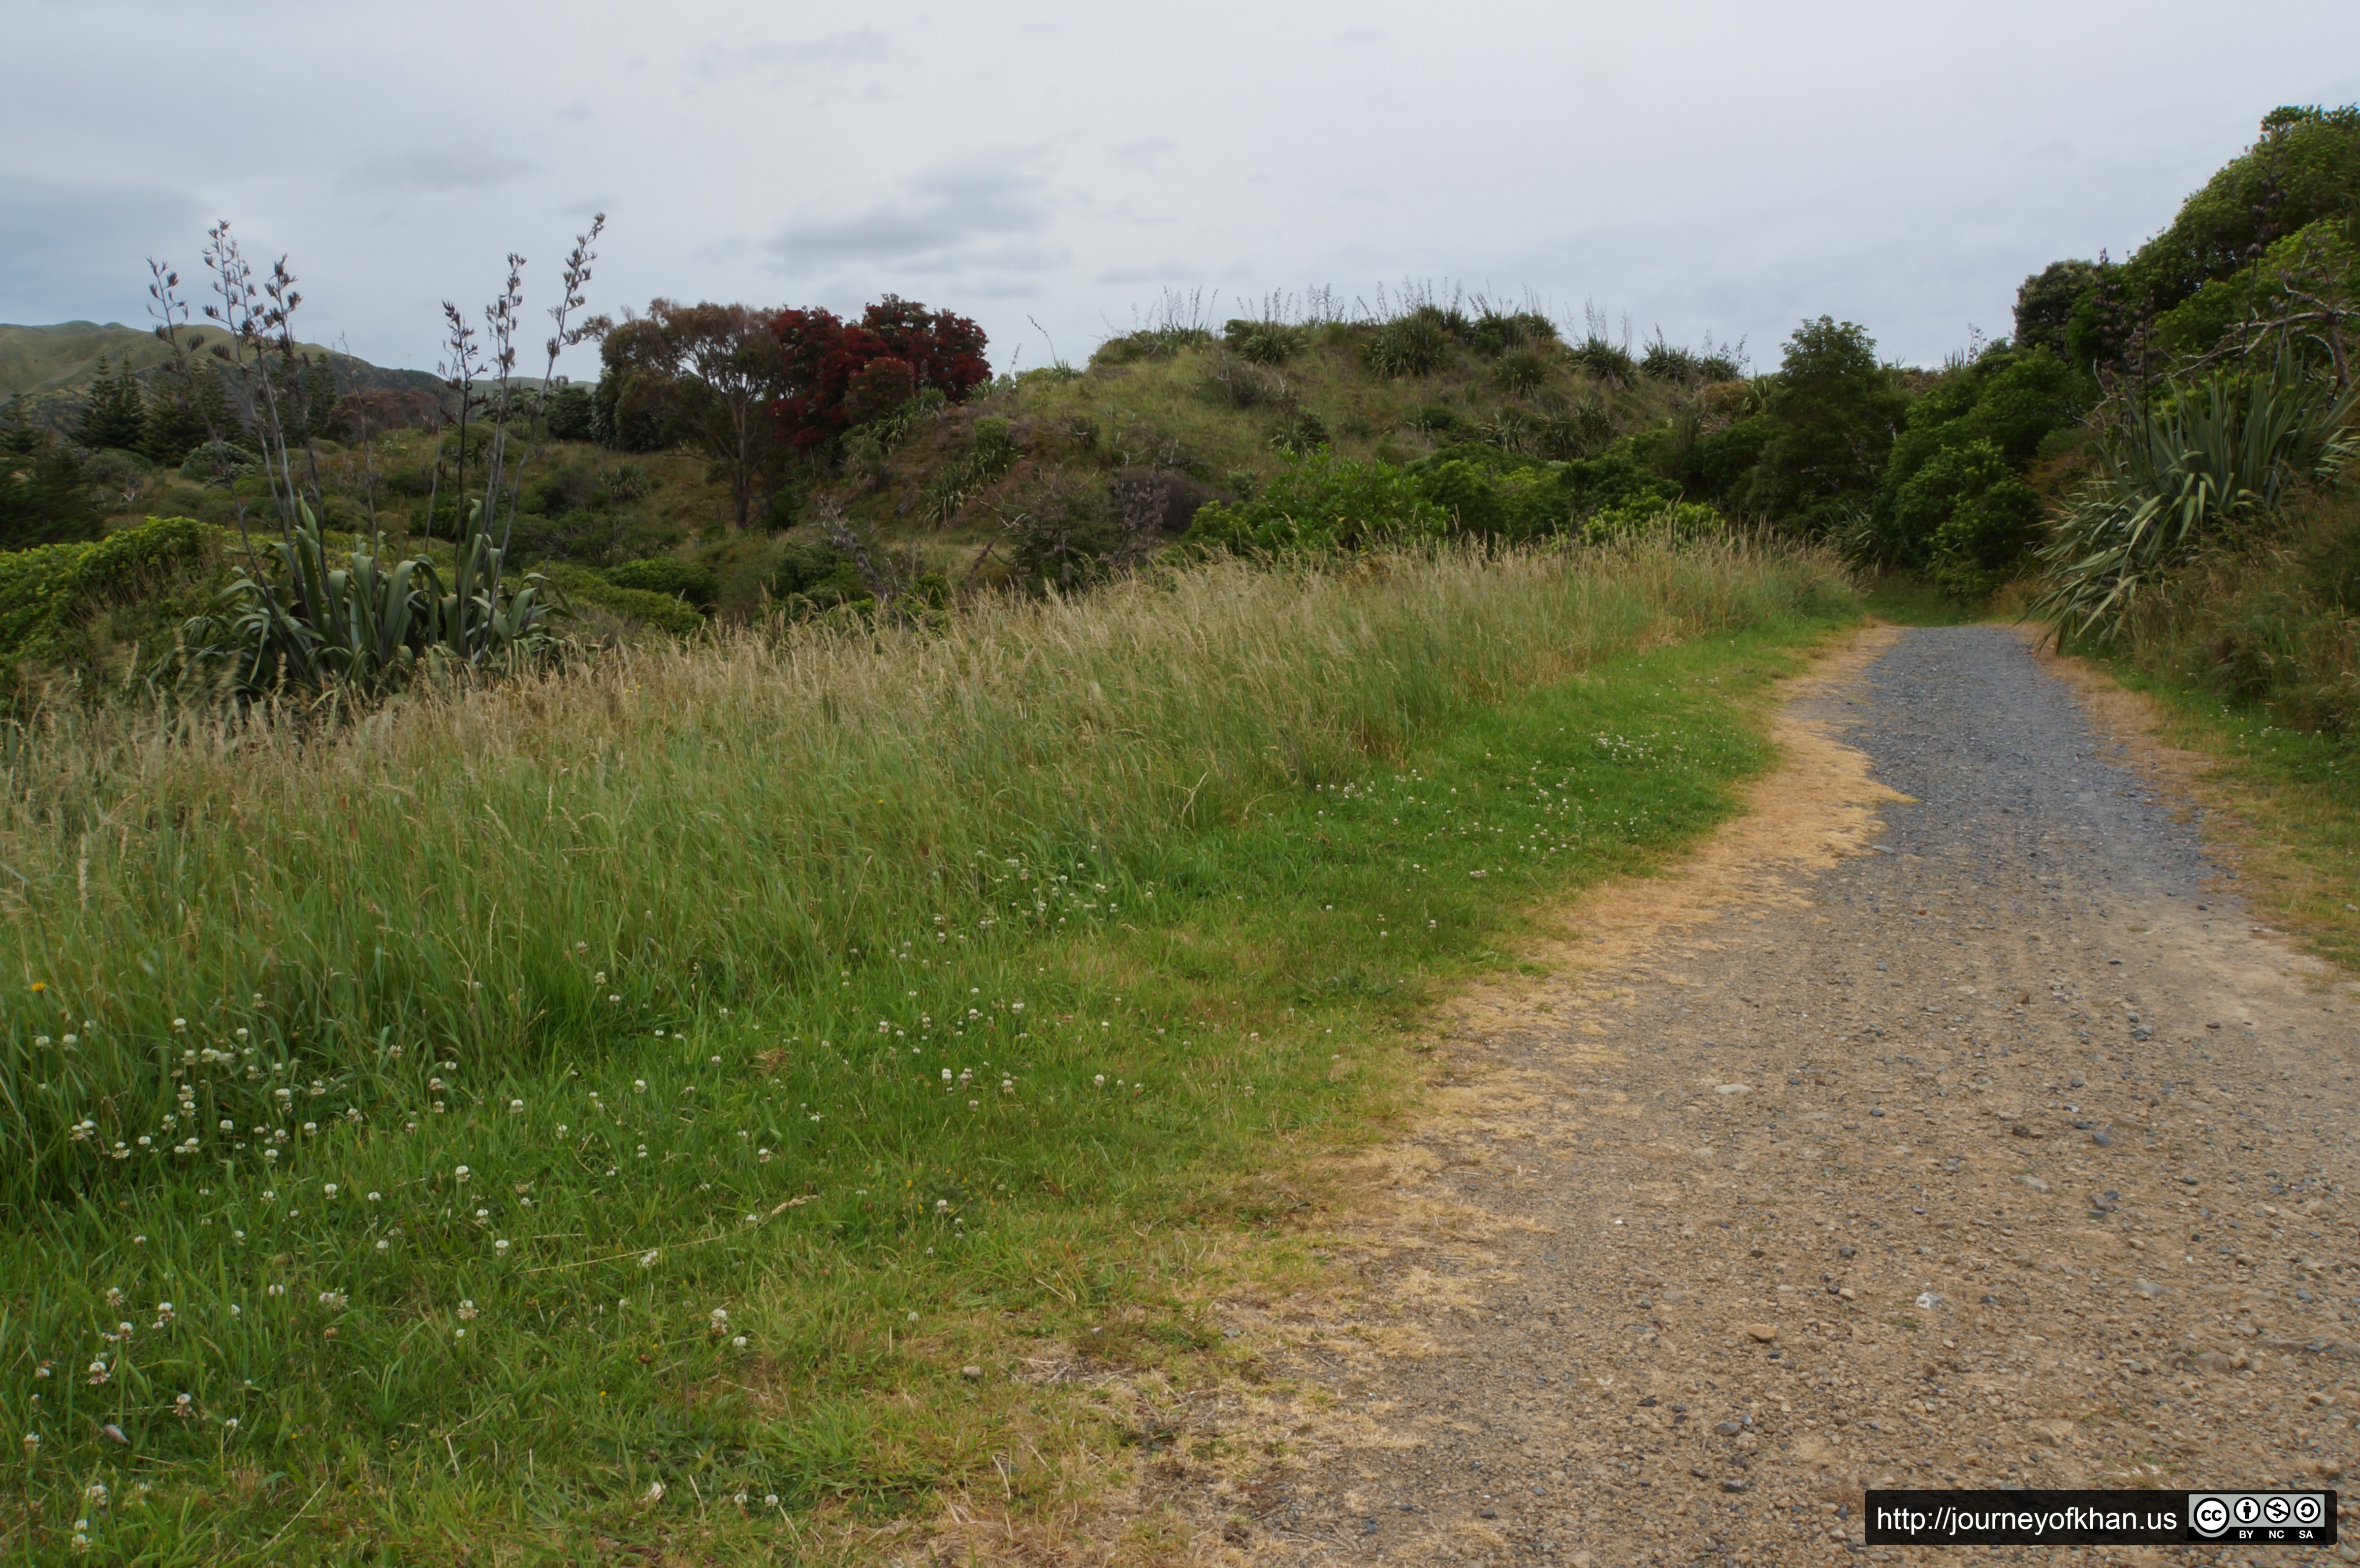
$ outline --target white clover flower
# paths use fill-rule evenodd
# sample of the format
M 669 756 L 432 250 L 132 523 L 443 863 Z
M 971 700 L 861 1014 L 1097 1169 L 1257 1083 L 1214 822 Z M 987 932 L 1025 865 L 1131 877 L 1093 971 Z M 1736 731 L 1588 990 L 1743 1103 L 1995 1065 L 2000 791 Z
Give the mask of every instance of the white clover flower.
M 728 1315 L 726 1309 L 716 1307 L 711 1311 L 709 1315 L 713 1325 L 717 1328 L 727 1324 Z
M 643 1094 L 647 1092 L 648 1085 L 644 1080 L 634 1080 L 634 1092 Z
M 496 1252 L 503 1255 L 509 1249 L 510 1244 L 507 1239 L 497 1239 L 494 1245 Z
M 373 1191 L 367 1194 L 367 1201 L 374 1203 L 381 1201 L 382 1194 L 378 1192 Z
M 470 1299 L 461 1301 L 457 1315 L 463 1320 L 472 1321 L 479 1315 L 479 1312 L 475 1302 Z
M 188 1026 L 185 1018 L 176 1018 L 172 1021 L 171 1027 L 176 1030 L 185 1030 Z M 240 1029 L 239 1033 L 242 1037 L 246 1030 Z
M 513 1113 L 521 1113 L 525 1108 L 524 1102 L 520 1099 L 512 1099 L 509 1103 L 509 1110 Z
M 390 1241 L 380 1237 L 376 1244 L 376 1249 L 383 1253 L 390 1250 Z
M 644 1269 L 651 1269 L 658 1262 L 660 1254 L 658 1250 L 650 1250 L 641 1256 L 639 1260 L 639 1266 Z
M 347 1303 L 347 1296 L 344 1291 L 322 1291 L 318 1298 L 320 1305 L 328 1307 L 333 1310 L 343 1310 Z
M 287 1287 L 282 1283 L 274 1283 L 268 1287 L 267 1294 L 274 1298 L 283 1296 Z
M 748 1342 L 747 1336 L 740 1334 L 733 1337 L 731 1343 L 734 1348 L 741 1350 L 746 1348 Z
M 463 1183 L 469 1180 L 472 1173 L 469 1167 L 464 1164 L 455 1167 L 453 1173 L 456 1181 Z
M 339 1186 L 335 1183 L 325 1183 L 322 1189 L 324 1197 L 333 1198 L 339 1194 Z

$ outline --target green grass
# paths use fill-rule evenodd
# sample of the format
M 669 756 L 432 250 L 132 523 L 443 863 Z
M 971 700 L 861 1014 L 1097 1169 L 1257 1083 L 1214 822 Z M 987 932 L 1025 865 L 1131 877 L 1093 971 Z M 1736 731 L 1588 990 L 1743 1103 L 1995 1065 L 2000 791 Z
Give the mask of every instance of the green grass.
M 1731 786 L 1769 760 L 1748 702 L 1854 602 L 1823 559 L 1717 547 L 1487 558 L 1461 553 L 1279 573 L 1220 565 L 1065 604 L 985 606 L 937 634 L 752 636 L 414 702 L 331 738 L 291 723 L 228 735 L 105 713 L 16 736 L 6 758 L 5 1205 L 0 1400 L 38 1444 L 0 1510 L 0 1548 L 62 1559 L 82 1519 L 97 1558 L 159 1563 L 586 1558 L 619 1541 L 718 1562 L 858 1555 L 844 1527 L 923 1519 L 937 1488 L 985 1477 L 1023 1512 L 1087 1491 L 1142 1419 L 1131 1404 L 1026 1377 L 1028 1356 L 1123 1373 L 1208 1368 L 1225 1354 L 1196 1304 L 1226 1270 L 1288 1269 L 1284 1224 L 1316 1198 L 1305 1160 L 1375 1136 L 1416 1092 L 1418 1019 L 1438 990 L 1507 960 L 1537 905 L 1606 875 L 1644 870 L 1732 810 Z
M 2240 858 L 2240 882 L 2262 911 L 2300 937 L 2310 950 L 2349 971 L 2360 972 L 2360 750 L 2345 736 L 2288 728 L 2265 708 L 2235 704 L 2118 657 L 2097 660 L 2115 680 L 2155 699 L 2163 718 L 2162 739 L 2212 758 L 2216 768 L 2201 781 L 2203 791 L 2232 815 L 2215 827 L 2228 833 Z

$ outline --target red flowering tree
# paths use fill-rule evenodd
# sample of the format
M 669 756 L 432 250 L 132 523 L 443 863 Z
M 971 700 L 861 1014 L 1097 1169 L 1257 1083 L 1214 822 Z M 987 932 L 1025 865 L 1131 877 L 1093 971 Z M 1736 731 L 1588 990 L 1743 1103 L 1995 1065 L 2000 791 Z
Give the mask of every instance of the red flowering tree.
M 849 323 L 825 310 L 786 310 L 774 318 L 771 329 L 781 346 L 781 393 L 772 406 L 782 435 L 791 445 L 808 451 L 840 434 L 851 425 L 889 412 L 917 391 L 932 387 L 956 402 L 989 376 L 984 332 L 970 320 L 890 296 L 866 310 L 860 322 Z

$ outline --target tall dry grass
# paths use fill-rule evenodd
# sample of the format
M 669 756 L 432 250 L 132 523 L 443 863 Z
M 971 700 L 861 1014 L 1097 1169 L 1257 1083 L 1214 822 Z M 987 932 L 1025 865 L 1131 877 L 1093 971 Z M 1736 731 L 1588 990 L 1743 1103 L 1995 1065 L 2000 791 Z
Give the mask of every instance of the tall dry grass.
M 937 629 L 761 630 L 606 656 L 506 683 L 418 692 L 333 729 L 263 711 L 236 721 L 144 708 L 50 708 L 7 735 L 0 768 L 0 942 L 7 949 L 5 1140 L 11 1170 L 62 1169 L 77 1119 L 144 1126 L 168 1101 L 180 1019 L 252 1028 L 359 1100 L 405 1046 L 411 1070 L 450 1048 L 520 1064 L 556 1048 L 588 1049 L 647 1012 L 798 991 L 867 1007 L 860 962 L 894 943 L 960 942 L 990 922 L 994 880 L 1087 871 L 1129 904 L 1185 870 L 1188 841 L 1278 790 L 1353 776 L 1461 713 L 1637 645 L 1836 608 L 1852 592 L 1832 558 L 1789 546 L 1736 542 L 1559 552 L 1453 550 L 1281 570 L 1226 561 L 1137 581 L 1069 602 L 989 601 Z

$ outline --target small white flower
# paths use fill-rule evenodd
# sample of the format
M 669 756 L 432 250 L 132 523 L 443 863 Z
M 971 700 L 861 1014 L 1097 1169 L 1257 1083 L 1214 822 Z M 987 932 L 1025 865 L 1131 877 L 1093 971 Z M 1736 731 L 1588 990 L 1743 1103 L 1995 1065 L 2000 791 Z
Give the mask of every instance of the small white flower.
M 639 1266 L 644 1269 L 651 1269 L 658 1262 L 660 1254 L 658 1250 L 650 1250 L 641 1256 L 639 1260 Z
M 644 1080 L 634 1080 L 634 1092 L 643 1094 L 647 1091 L 648 1085 Z
M 322 1190 L 324 1197 L 334 1198 L 339 1193 L 339 1186 L 335 1183 L 326 1183 Z
M 747 1336 L 741 1334 L 733 1337 L 731 1342 L 734 1348 L 742 1350 L 747 1347 L 748 1342 Z
M 267 1294 L 271 1297 L 282 1297 L 285 1293 L 286 1288 L 283 1283 L 274 1283 L 268 1286 Z
M 475 1302 L 470 1299 L 462 1301 L 458 1310 L 458 1316 L 463 1320 L 472 1321 L 479 1315 L 478 1310 Z
M 496 1252 L 503 1255 L 509 1249 L 510 1244 L 507 1239 L 497 1239 L 494 1245 Z
M 471 1173 L 470 1168 L 464 1164 L 456 1167 L 453 1173 L 456 1181 L 463 1183 L 469 1180 Z
M 520 1099 L 513 1099 L 508 1103 L 511 1113 L 521 1113 L 525 1108 L 524 1102 Z
M 367 1200 L 372 1203 L 381 1201 L 381 1193 L 373 1190 L 367 1195 Z

